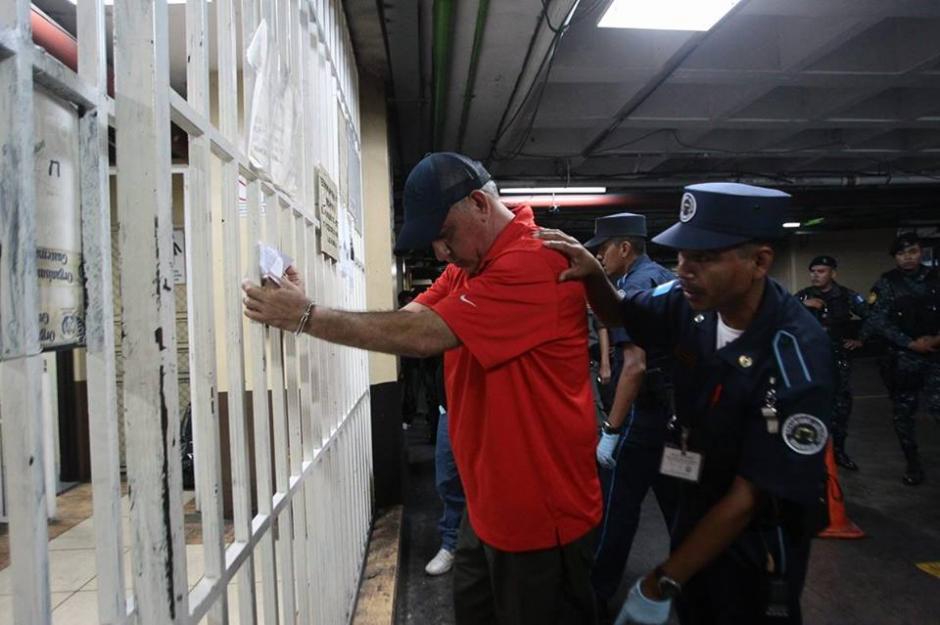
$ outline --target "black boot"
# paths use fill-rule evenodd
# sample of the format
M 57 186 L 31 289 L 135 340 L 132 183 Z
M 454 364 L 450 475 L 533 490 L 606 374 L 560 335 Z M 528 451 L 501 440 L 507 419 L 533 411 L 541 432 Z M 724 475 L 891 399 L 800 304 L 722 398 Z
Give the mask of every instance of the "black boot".
M 906 470 L 902 478 L 902 482 L 906 485 L 911 486 L 916 486 L 921 484 L 925 479 L 925 474 L 921 464 L 918 452 L 915 450 L 905 450 L 905 454 L 907 462 Z
M 859 469 L 858 465 L 852 460 L 842 448 L 840 448 L 835 450 L 835 460 L 837 465 L 851 471 L 858 471 Z

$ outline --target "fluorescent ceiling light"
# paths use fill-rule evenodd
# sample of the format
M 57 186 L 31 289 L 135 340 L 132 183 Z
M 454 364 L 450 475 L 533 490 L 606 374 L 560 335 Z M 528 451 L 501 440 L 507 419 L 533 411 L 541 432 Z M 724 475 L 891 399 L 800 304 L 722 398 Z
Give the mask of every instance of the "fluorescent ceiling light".
M 707 31 L 735 6 L 740 0 L 614 0 L 597 25 L 604 28 L 624 28 L 693 31 Z
M 785 228 L 789 228 L 791 229 L 798 228 L 802 225 L 801 224 L 800 222 L 786 222 L 781 225 Z
M 185 4 L 188 0 L 166 0 L 167 5 L 180 4 Z M 104 0 L 103 4 L 107 6 L 113 6 L 115 0 Z M 77 0 L 69 0 L 73 5 L 77 4 Z M 211 4 L 212 0 L 205 0 Z
M 501 194 L 524 194 L 531 195 L 554 194 L 602 194 L 606 192 L 606 187 L 517 187 L 515 188 L 500 188 Z

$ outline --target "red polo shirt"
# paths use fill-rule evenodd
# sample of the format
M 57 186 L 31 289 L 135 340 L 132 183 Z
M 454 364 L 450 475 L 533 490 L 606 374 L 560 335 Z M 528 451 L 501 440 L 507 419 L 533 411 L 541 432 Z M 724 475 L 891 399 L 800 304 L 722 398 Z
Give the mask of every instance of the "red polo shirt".
M 445 353 L 445 372 L 451 444 L 465 492 L 471 525 L 483 542 L 503 551 L 523 551 L 549 548 L 575 540 L 599 523 L 603 511 L 595 461 L 596 427 L 589 381 L 585 295 L 581 282 L 558 283 L 558 274 L 567 267 L 567 260 L 532 237 L 536 227 L 531 209 L 523 206 L 489 249 L 478 274 L 471 276 L 452 264 L 417 301 L 437 312 L 463 344 Z

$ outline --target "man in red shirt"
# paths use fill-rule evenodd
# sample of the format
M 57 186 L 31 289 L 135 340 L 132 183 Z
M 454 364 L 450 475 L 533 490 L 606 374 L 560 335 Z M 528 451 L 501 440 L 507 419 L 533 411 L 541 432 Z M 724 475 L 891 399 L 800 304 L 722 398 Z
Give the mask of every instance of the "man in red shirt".
M 397 250 L 432 246 L 438 259 L 450 264 L 427 292 L 398 312 L 353 313 L 314 306 L 296 283 L 245 285 L 246 317 L 288 330 L 302 331 L 325 340 L 386 353 L 423 357 L 444 352 L 451 440 L 468 507 L 457 545 L 454 586 L 457 624 L 594 623 L 595 615 L 590 579 L 592 530 L 600 520 L 602 506 L 593 453 L 597 438 L 588 370 L 585 295 L 581 282 L 558 282 L 557 277 L 567 266 L 567 260 L 532 237 L 536 229 L 532 212 L 527 206 L 511 212 L 501 201 L 489 174 L 478 162 L 454 153 L 434 153 L 424 158 L 409 174 L 404 193 L 405 220 Z

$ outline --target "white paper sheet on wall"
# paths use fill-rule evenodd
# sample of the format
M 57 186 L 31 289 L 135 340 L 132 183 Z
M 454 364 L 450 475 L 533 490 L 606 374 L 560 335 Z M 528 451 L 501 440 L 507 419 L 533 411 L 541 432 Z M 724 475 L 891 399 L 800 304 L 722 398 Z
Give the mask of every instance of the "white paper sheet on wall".
M 297 131 L 300 110 L 299 93 L 285 64 L 280 57 L 269 36 L 267 22 L 262 20 L 253 36 L 246 55 L 249 64 L 255 72 L 256 78 L 250 104 L 248 135 L 248 153 L 251 164 L 287 194 L 294 195 L 298 188 L 297 157 L 300 138 Z

